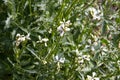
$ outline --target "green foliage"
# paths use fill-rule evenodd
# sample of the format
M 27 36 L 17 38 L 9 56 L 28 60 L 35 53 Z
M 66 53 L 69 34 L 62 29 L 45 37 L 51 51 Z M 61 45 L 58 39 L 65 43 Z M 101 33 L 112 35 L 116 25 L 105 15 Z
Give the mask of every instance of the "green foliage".
M 120 80 L 120 53 L 119 55 L 120 49 L 120 37 L 119 39 L 120 34 L 119 30 L 120 24 L 120 0 L 90 0 L 88 3 L 88 0 L 2 0 L 0 3 L 0 61 L 0 80 L 58 80 L 94 80 L 92 79 L 99 80 Z

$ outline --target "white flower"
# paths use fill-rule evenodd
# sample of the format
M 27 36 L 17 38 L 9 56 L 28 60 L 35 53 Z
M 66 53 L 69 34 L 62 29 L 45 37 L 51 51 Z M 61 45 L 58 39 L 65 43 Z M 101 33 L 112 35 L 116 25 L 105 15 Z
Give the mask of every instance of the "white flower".
M 85 62 L 83 61 L 90 61 L 90 56 L 89 55 L 85 55 L 81 54 L 78 58 L 78 63 L 80 63 L 81 64 Z
M 87 61 L 90 61 L 90 55 L 84 55 L 81 51 L 80 53 L 78 49 L 75 50 L 76 56 L 78 56 L 77 59 L 78 59 L 78 63 L 84 63 L 85 59 Z M 73 51 L 74 51 L 74 50 L 73 49 Z
M 47 41 L 49 41 L 49 39 L 48 38 L 44 38 L 40 41 L 44 42 L 46 47 L 47 47 Z
M 30 40 L 30 36 L 29 38 L 30 34 L 28 32 L 28 35 L 24 36 L 25 35 L 20 35 L 19 32 L 16 36 L 16 46 L 19 46 L 21 42 L 24 42 L 26 40 Z
M 45 42 L 49 41 L 49 39 L 48 38 L 44 38 L 40 41 Z
M 83 58 L 85 60 L 90 61 L 90 55 L 83 55 L 82 59 Z
M 41 36 L 38 36 L 39 40 L 39 41 L 36 42 L 39 43 L 43 43 L 44 41 L 46 48 L 47 46 L 47 42 L 50 40 L 47 38 L 41 38 Z
M 90 7 L 90 9 L 89 7 L 85 13 L 87 16 L 89 11 L 92 16 L 94 21 L 95 20 L 100 20 L 103 15 L 102 11 L 99 10 L 101 9 L 97 9 L 93 7 Z
M 100 78 L 99 77 L 95 77 L 96 75 L 95 71 L 94 73 L 93 71 L 92 76 L 87 75 L 87 80 L 100 80 Z
M 52 33 L 52 29 L 50 28 L 48 32 L 51 33 Z
M 17 40 L 21 42 L 25 41 L 26 37 L 24 35 L 20 35 L 18 39 Z
M 55 61 L 57 61 L 61 63 L 64 63 L 65 59 L 64 57 L 59 57 L 59 55 L 57 55 L 54 57 Z
M 67 28 L 71 25 L 70 21 L 71 20 L 69 20 L 65 22 L 65 19 L 64 21 L 63 19 L 64 22 L 60 22 L 61 25 L 57 28 L 57 32 L 58 30 L 60 32 L 60 36 L 63 36 L 66 31 L 70 31 L 70 28 Z

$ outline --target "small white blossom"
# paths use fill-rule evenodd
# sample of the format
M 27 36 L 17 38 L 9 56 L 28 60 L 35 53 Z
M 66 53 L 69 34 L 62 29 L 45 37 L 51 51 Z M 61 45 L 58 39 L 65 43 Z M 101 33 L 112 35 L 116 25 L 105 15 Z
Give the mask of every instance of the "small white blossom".
M 39 40 L 39 41 L 36 42 L 39 43 L 43 43 L 44 41 L 46 48 L 47 46 L 47 42 L 50 40 L 47 38 L 41 38 L 41 36 L 38 36 Z
M 64 63 L 65 59 L 64 57 L 60 57 L 57 55 L 54 57 L 55 61 L 62 63 Z
M 101 10 L 99 9 L 97 9 L 93 7 L 89 7 L 85 13 L 87 16 L 89 11 L 92 16 L 94 21 L 95 20 L 100 20 L 103 16 L 103 14 Z
M 44 38 L 40 41 L 46 42 L 50 39 L 47 38 Z
M 78 57 L 78 63 L 84 63 L 84 61 L 90 61 L 90 56 L 88 55 L 82 55 Z
M 83 59 L 89 61 L 90 61 L 90 55 L 83 55 Z
M 81 51 L 80 53 L 78 49 L 76 49 L 75 52 L 76 52 L 76 56 L 78 56 L 77 59 L 78 59 L 78 63 L 84 63 L 84 61 L 90 61 L 90 55 L 84 55 Z
M 70 28 L 67 28 L 71 25 L 70 21 L 71 20 L 69 20 L 65 22 L 65 19 L 64 21 L 63 19 L 64 22 L 60 22 L 61 25 L 57 28 L 57 31 L 60 32 L 60 36 L 63 36 L 66 31 L 70 31 Z
M 46 47 L 47 47 L 47 41 L 50 39 L 46 38 L 44 38 L 40 41 L 44 42 Z
M 24 36 L 25 35 L 20 35 L 19 32 L 16 36 L 16 46 L 19 46 L 21 42 L 24 42 L 26 40 L 30 40 L 30 36 L 29 38 L 30 34 L 28 32 L 28 35 Z
M 94 73 L 93 71 L 92 76 L 88 75 L 87 76 L 87 80 L 100 80 L 100 78 L 99 77 L 95 77 L 96 75 L 95 71 Z
M 23 35 L 21 35 L 17 40 L 21 42 L 25 41 L 26 37 Z
M 48 32 L 51 33 L 52 33 L 52 29 L 50 28 Z

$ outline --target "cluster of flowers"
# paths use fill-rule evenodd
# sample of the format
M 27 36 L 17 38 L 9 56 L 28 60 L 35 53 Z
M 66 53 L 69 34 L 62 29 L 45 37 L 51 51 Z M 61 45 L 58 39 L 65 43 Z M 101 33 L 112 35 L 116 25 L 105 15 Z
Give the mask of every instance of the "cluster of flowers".
M 70 31 L 70 28 L 67 28 L 71 25 L 70 21 L 71 20 L 69 20 L 65 22 L 65 19 L 63 19 L 63 22 L 60 22 L 60 25 L 57 29 L 57 30 L 60 34 L 60 36 L 63 36 L 66 31 Z M 23 35 L 22 35 L 18 33 L 16 36 L 16 46 L 19 46 L 21 42 L 24 42 L 26 40 L 30 40 L 30 36 L 29 38 L 30 34 L 25 35 L 27 36 Z M 38 35 L 39 41 L 37 41 L 37 43 L 41 43 L 44 42 L 45 44 L 45 46 L 47 46 L 47 42 L 50 40 L 47 38 L 42 38 L 39 36 Z M 49 33 L 51 33 L 53 31 L 50 29 Z

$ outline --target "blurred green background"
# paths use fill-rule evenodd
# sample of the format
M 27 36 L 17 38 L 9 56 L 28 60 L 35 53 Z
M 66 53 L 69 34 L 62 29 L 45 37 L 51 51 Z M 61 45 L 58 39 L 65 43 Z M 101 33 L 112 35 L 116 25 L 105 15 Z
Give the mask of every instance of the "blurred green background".
M 120 80 L 120 53 L 119 55 L 120 49 L 120 0 L 0 0 L 0 80 L 94 80 Z M 70 31 L 67 30 L 70 29 Z

